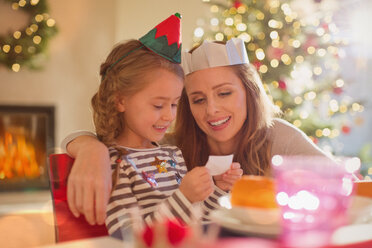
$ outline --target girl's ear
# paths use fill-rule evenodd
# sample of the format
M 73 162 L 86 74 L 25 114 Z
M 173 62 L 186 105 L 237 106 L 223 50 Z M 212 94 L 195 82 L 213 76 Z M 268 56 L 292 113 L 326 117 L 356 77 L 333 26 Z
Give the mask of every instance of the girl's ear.
M 119 112 L 125 112 L 125 102 L 124 97 L 120 96 L 117 97 L 116 107 Z

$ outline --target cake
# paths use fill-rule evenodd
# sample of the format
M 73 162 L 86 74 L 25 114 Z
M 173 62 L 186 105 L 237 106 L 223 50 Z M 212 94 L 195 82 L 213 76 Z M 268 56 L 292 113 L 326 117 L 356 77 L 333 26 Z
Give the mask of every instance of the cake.
M 372 199 L 372 181 L 365 180 L 361 180 L 359 181 L 355 181 L 355 183 L 354 185 L 356 189 L 355 191 L 357 196 L 371 197 Z
M 234 184 L 231 193 L 231 202 L 232 206 L 247 207 L 259 208 L 270 209 L 278 207 L 275 200 L 275 188 L 274 181 L 272 178 L 261 176 L 245 175 Z

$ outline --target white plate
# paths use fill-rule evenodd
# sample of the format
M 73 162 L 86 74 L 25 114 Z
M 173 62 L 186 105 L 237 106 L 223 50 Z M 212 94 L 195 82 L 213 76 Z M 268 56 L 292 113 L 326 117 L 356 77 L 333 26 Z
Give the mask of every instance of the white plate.
M 278 224 L 274 225 L 265 225 L 257 224 L 251 223 L 253 224 L 246 223 L 232 215 L 231 209 L 222 208 L 212 212 L 211 217 L 212 221 L 216 222 L 221 226 L 229 230 L 242 234 L 247 235 L 251 235 L 264 237 L 273 238 L 277 237 L 280 232 L 280 227 Z
M 218 200 L 219 204 L 222 208 L 211 213 L 211 219 L 223 227 L 241 234 L 250 235 L 254 234 L 255 235 L 267 237 L 276 237 L 280 232 L 280 227 L 279 223 L 280 219 L 280 214 L 278 209 L 269 210 L 253 208 L 246 208 L 232 207 L 230 201 L 230 195 L 224 195 Z M 349 223 L 350 225 L 363 224 L 372 224 L 372 199 L 358 196 L 354 196 L 352 202 L 351 206 L 348 211 Z
M 279 218 L 280 220 L 279 209 L 267 209 L 239 207 L 232 207 L 230 201 L 230 195 L 226 195 L 219 198 L 218 202 L 222 208 L 211 213 L 211 217 L 213 221 L 214 221 L 223 227 L 241 234 L 270 237 L 276 237 L 280 231 Z
M 332 244 L 335 245 L 347 245 L 372 240 L 372 224 L 354 224 L 352 225 L 344 226 L 338 229 L 333 233 L 332 238 Z
M 257 225 L 257 224 L 266 226 L 279 225 L 280 213 L 279 209 L 272 209 L 241 207 L 232 207 L 230 200 L 230 195 L 226 195 L 218 198 L 219 205 L 226 209 L 229 209 L 231 213 L 230 215 L 235 218 L 240 219 L 243 223 L 253 225 Z
M 350 207 L 348 210 L 349 224 L 372 224 L 372 198 L 365 197 L 359 196 L 355 196 L 352 198 L 352 202 Z

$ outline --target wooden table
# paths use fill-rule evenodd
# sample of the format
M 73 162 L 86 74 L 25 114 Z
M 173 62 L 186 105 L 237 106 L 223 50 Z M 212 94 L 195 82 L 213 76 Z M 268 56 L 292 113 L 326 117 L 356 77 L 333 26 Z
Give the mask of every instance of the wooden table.
M 76 241 L 64 242 L 51 245 L 44 246 L 40 246 L 40 248 L 125 248 L 129 248 L 133 246 L 129 244 L 126 244 L 117 239 L 107 236 L 103 237 L 102 237 L 87 239 L 78 240 Z
M 107 237 L 102 237 L 68 242 L 64 242 L 57 244 L 45 246 L 41 246 L 38 248 L 108 248 L 133 248 L 133 245 L 128 243 L 124 243 L 116 239 L 105 236 Z M 202 247 L 209 248 L 244 247 L 265 248 L 283 248 L 277 242 L 263 239 L 253 238 L 225 238 L 209 244 L 206 244 Z M 323 248 L 361 248 L 372 247 L 372 240 L 371 240 L 358 243 L 345 245 L 337 245 L 333 246 L 331 245 Z

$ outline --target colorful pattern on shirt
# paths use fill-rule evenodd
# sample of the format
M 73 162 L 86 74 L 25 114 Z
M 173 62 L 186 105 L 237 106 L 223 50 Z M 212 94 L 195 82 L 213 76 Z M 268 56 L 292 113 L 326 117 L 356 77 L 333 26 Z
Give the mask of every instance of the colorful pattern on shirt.
M 139 149 L 125 148 L 129 154 L 119 157 L 120 152 L 113 147 L 109 148 L 113 172 L 119 165 L 119 170 L 117 182 L 113 189 L 107 209 L 106 225 L 110 234 L 113 234 L 121 228 L 125 228 L 131 225 L 131 214 L 134 210 L 140 213 L 145 223 L 151 224 L 154 221 L 166 218 L 179 218 L 185 223 L 190 223 L 195 217 L 190 209 L 194 207 L 182 193 L 179 189 L 179 183 L 187 172 L 187 169 L 181 152 L 176 146 L 163 146 L 149 149 Z M 219 207 L 217 199 L 226 192 L 215 187 L 215 190 L 207 200 L 200 204 L 204 215 L 202 220 L 208 220 L 208 215 L 210 211 Z M 153 162 L 159 160 L 166 161 L 162 164 L 166 170 L 160 170 Z

